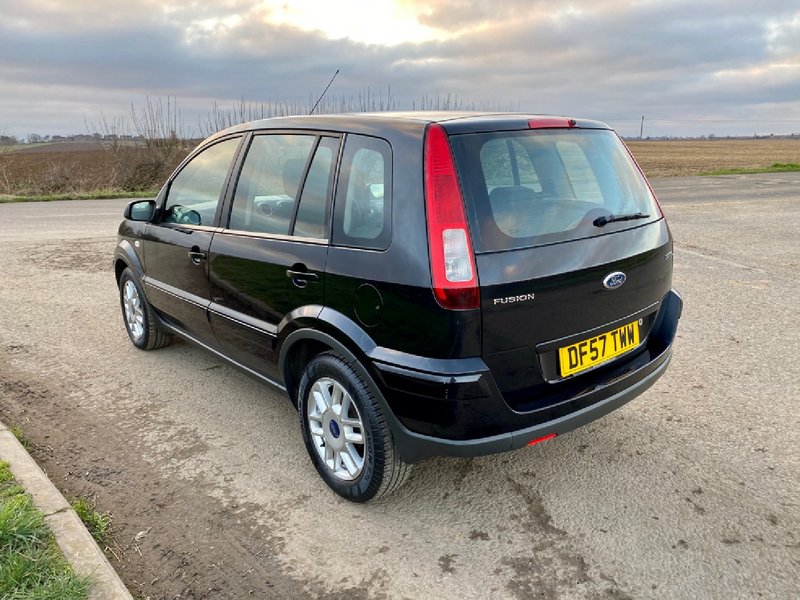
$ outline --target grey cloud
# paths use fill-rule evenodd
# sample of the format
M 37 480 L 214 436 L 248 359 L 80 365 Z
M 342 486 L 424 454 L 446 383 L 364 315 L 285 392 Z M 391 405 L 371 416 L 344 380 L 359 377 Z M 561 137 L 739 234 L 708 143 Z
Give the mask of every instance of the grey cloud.
M 651 2 L 634 4 L 608 0 L 572 4 L 580 9 L 554 16 L 546 10 L 553 3 L 512 1 L 499 3 L 432 0 L 419 21 L 456 35 L 418 44 L 408 43 L 390 47 L 327 39 L 322 34 L 268 23 L 263 7 L 253 0 L 235 0 L 218 4 L 183 1 L 162 5 L 143 0 L 126 3 L 122 18 L 104 19 L 105 2 L 91 0 L 92 17 L 65 6 L 64 12 L 43 10 L 32 2 L 16 11 L 14 18 L 0 23 L 0 82 L 5 92 L 0 101 L 0 130 L 10 130 L 23 120 L 44 122 L 37 94 L 56 86 L 66 120 L 80 106 L 122 107 L 142 96 L 175 95 L 181 104 L 200 112 L 209 108 L 211 99 L 304 100 L 321 90 L 337 67 L 342 71 L 331 92 L 341 96 L 358 95 L 363 89 L 386 90 L 389 85 L 400 102 L 448 92 L 466 101 L 533 111 L 570 113 L 627 123 L 645 112 L 667 119 L 742 118 L 769 120 L 770 115 L 799 120 L 800 10 L 780 1 L 757 2 L 748 6 L 725 2 Z M 207 28 L 209 21 L 241 14 L 242 20 Z M 62 125 L 62 130 L 81 131 L 82 122 Z M 788 65 L 783 71 L 767 68 L 776 61 Z M 59 97 L 47 99 L 50 113 L 58 103 Z M 11 25 L 21 20 L 33 24 L 26 28 Z M 35 107 L 23 113 L 19 107 L 26 105 Z

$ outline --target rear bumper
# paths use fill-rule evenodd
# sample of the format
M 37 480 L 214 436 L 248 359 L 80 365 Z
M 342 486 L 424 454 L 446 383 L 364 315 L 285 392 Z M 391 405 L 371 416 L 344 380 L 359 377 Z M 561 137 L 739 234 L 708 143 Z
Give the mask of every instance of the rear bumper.
M 411 463 L 433 456 L 475 456 L 508 451 L 525 446 L 531 441 L 550 434 L 563 434 L 601 417 L 630 401 L 653 385 L 665 371 L 671 358 L 673 343 L 682 309 L 682 300 L 676 292 L 670 291 L 663 299 L 645 348 L 634 357 L 587 377 L 583 387 L 570 389 L 570 393 L 558 396 L 556 400 L 534 410 L 519 412 L 509 407 L 495 384 L 490 371 L 480 359 L 437 361 L 423 359 L 417 363 L 409 356 L 395 357 L 391 362 L 379 354 L 373 357 L 377 383 L 392 414 L 388 416 L 399 451 L 405 461 Z M 415 370 L 420 365 L 426 370 Z
M 467 457 L 491 454 L 513 450 L 526 446 L 529 442 L 550 434 L 562 434 L 582 426 L 603 416 L 625 404 L 648 389 L 665 371 L 672 354 L 668 352 L 655 370 L 632 386 L 606 399 L 556 419 L 510 432 L 482 438 L 466 440 L 452 440 L 415 433 L 407 429 L 397 440 L 400 452 L 406 462 L 416 462 L 425 458 L 438 455 Z

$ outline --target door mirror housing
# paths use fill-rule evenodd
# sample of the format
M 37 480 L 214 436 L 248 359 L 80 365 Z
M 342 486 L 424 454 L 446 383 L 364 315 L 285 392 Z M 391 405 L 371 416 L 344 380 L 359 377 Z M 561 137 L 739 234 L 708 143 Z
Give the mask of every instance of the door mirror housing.
M 134 221 L 150 222 L 154 218 L 156 209 L 156 204 L 154 200 L 143 200 L 131 202 L 127 205 L 124 211 L 124 218 Z

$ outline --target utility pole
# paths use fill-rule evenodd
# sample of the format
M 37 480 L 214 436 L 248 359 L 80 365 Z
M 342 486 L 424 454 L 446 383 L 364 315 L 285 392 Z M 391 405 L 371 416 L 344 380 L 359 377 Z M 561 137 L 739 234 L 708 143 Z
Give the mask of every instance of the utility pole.
M 640 132 L 639 139 L 641 140 L 643 137 L 643 133 L 644 115 L 641 117 Z

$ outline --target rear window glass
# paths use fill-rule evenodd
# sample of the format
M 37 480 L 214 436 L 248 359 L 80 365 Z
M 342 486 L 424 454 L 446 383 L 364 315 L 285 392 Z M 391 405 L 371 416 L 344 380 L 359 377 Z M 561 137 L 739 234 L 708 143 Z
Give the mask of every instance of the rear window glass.
M 638 226 L 661 217 L 648 186 L 615 133 L 605 130 L 569 130 L 531 131 L 457 135 L 450 138 L 464 192 L 475 250 L 479 252 L 492 252 L 583 238 Z M 592 224 L 599 216 L 647 213 L 648 218 L 610 223 L 601 228 Z

